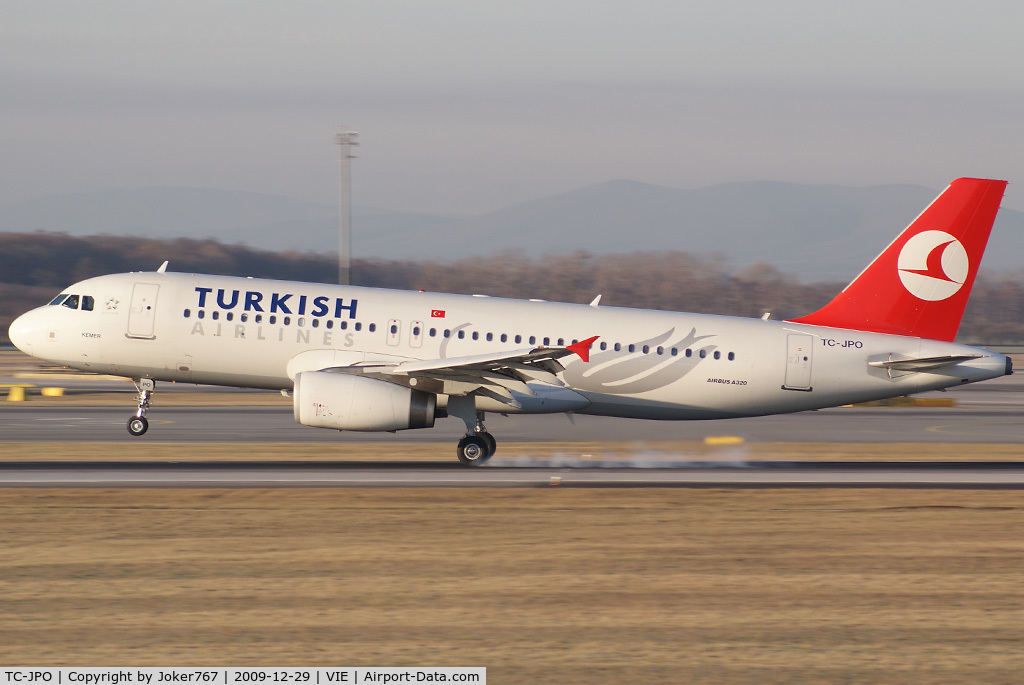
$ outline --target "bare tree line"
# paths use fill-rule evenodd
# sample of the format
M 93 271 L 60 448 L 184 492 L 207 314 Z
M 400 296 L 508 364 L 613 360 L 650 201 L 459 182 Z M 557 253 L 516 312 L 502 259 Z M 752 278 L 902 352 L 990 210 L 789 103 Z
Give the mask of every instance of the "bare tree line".
M 587 303 L 600 293 L 603 305 L 723 314 L 756 317 L 770 311 L 776 320 L 813 312 L 828 302 L 845 283 L 804 284 L 763 262 L 734 271 L 725 259 L 674 252 L 592 255 L 581 251 L 574 254 L 533 258 L 514 252 L 449 262 L 354 260 L 351 279 L 357 285 Z M 224 245 L 211 240 L 149 240 L 108 237 L 81 238 L 55 234 L 0 234 L 0 339 L 6 341 L 7 327 L 17 314 L 43 303 L 72 282 L 107 273 L 152 270 L 168 259 L 171 271 L 234 275 L 331 283 L 336 279 L 337 265 L 335 255 L 263 252 L 239 245 Z M 959 336 L 962 341 L 989 344 L 1024 342 L 1024 271 L 983 276 L 976 283 Z

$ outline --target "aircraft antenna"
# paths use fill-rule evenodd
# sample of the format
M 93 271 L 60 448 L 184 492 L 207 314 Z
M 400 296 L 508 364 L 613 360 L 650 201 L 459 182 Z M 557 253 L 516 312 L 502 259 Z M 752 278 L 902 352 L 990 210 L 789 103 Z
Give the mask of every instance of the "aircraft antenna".
M 339 284 L 350 285 L 351 257 L 351 179 L 350 164 L 352 159 L 357 158 L 351 154 L 351 147 L 359 146 L 357 140 L 358 133 L 351 130 L 346 126 L 341 126 L 335 136 L 335 142 L 340 148 L 340 160 L 339 183 L 340 188 L 339 211 L 340 236 L 339 241 Z

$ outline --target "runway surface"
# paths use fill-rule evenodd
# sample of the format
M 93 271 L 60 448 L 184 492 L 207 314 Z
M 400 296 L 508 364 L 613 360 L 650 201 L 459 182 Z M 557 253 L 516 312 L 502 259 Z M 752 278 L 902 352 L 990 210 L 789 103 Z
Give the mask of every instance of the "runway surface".
M 699 441 L 709 436 L 733 435 L 750 442 L 893 442 L 1024 443 L 1024 377 L 1015 375 L 918 397 L 954 399 L 954 408 L 836 408 L 795 414 L 715 421 L 663 422 L 576 416 L 571 420 L 564 415 L 518 416 L 487 415 L 487 428 L 500 442 L 561 441 Z M 464 432 L 463 422 L 452 418 L 439 420 L 433 429 L 368 434 L 332 431 L 301 426 L 293 420 L 291 407 L 161 407 L 160 397 L 169 392 L 179 396 L 195 391 L 195 386 L 163 384 L 158 388 L 149 415 L 151 430 L 141 438 L 132 438 L 124 427 L 134 408 L 131 384 L 85 376 L 62 383 L 124 393 L 123 408 L 75 406 L 32 402 L 16 403 L 0 401 L 0 442 L 66 441 L 71 442 L 133 442 L 143 447 L 146 441 L 247 443 L 254 442 L 428 442 L 455 443 Z
M 417 462 L 369 464 L 362 462 L 213 462 L 201 463 L 49 462 L 0 462 L 0 487 L 115 487 L 148 488 L 198 487 L 263 488 L 296 487 L 699 487 L 758 488 L 831 487 L 854 488 L 867 487 L 987 489 L 1024 489 L 1024 462 L 988 462 L 974 463 L 896 462 L 810 463 L 768 462 L 723 466 L 697 462 L 654 468 L 589 465 L 575 468 L 537 463 L 521 467 L 503 465 L 497 457 L 491 464 L 473 469 L 454 464 Z
M 702 440 L 709 436 L 734 435 L 751 442 L 881 442 L 1024 443 L 1024 407 L 961 403 L 955 408 L 838 408 L 794 414 L 715 421 L 664 422 L 578 416 L 571 420 L 564 415 L 520 416 L 487 415 L 487 428 L 500 442 L 565 441 L 629 441 Z M 429 442 L 456 443 L 465 430 L 461 421 L 451 418 L 439 420 L 434 428 L 393 433 L 352 433 L 306 427 L 295 423 L 289 407 L 159 407 L 150 410 L 150 431 L 139 439 L 128 435 L 125 425 L 132 408 L 106 408 L 0 403 L 0 442 L 130 442 L 144 447 L 147 441 L 184 443 L 317 442 Z
M 132 392 L 126 391 L 122 408 L 0 402 L 0 442 L 124 443 L 139 447 L 138 458 L 130 462 L 0 462 L 0 486 L 117 487 L 367 487 L 379 486 L 560 487 L 883 487 L 1024 488 L 1024 462 L 976 463 L 965 460 L 986 458 L 984 443 L 1024 444 L 1024 382 L 1018 375 L 927 396 L 955 399 L 956 407 L 916 408 L 837 408 L 795 414 L 720 421 L 660 422 L 563 415 L 487 417 L 487 427 L 499 441 L 499 454 L 483 468 L 467 469 L 454 462 L 412 462 L 145 462 L 147 443 L 218 443 L 235 444 L 290 443 L 338 444 L 433 442 L 455 444 L 464 431 L 461 420 L 441 419 L 433 429 L 387 433 L 346 433 L 305 427 L 294 422 L 291 407 L 161 407 L 159 391 L 149 415 L 151 430 L 141 438 L 130 437 L 124 426 L 133 409 Z M 515 442 L 615 442 L 698 441 L 727 434 L 751 443 L 784 442 L 857 443 L 950 443 L 963 445 L 963 462 L 849 463 L 796 462 L 684 461 L 677 455 L 642 455 L 625 462 L 531 457 L 529 449 L 502 453 L 500 445 Z M 176 386 L 175 394 L 189 390 L 188 386 Z

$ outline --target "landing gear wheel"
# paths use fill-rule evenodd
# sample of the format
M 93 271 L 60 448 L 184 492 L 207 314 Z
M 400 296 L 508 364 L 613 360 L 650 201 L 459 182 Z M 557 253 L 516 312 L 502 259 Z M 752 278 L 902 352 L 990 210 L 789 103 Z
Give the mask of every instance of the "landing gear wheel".
M 128 420 L 127 427 L 129 433 L 134 436 L 138 437 L 146 433 L 148 429 L 149 425 L 147 418 L 143 416 L 133 416 Z
M 457 449 L 457 455 L 461 463 L 468 466 L 478 466 L 488 460 L 492 453 L 488 448 L 488 442 L 479 435 L 467 435 L 459 441 Z
M 144 378 L 133 381 L 139 391 L 139 395 L 137 396 L 138 408 L 135 414 L 128 420 L 127 427 L 129 433 L 133 436 L 137 437 L 146 433 L 148 429 L 149 425 L 146 415 L 151 403 L 150 399 L 155 389 L 155 381 L 147 378 Z
M 483 432 L 478 432 L 476 436 L 482 439 L 487 443 L 487 453 L 489 459 L 496 451 L 496 441 L 492 434 L 485 431 Z

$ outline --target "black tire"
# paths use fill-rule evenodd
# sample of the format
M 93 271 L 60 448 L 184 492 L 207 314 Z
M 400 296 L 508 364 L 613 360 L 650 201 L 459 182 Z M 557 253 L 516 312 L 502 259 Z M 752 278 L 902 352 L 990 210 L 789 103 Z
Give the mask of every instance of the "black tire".
M 488 451 L 488 442 L 476 435 L 464 436 L 459 442 L 457 449 L 457 455 L 461 464 L 469 466 L 478 466 L 484 463 L 489 459 L 491 455 Z
M 132 435 L 137 437 L 146 433 L 149 426 L 148 420 L 144 417 L 132 416 L 128 421 L 127 426 L 128 432 Z
M 487 443 L 487 447 L 488 459 L 496 453 L 496 439 L 488 432 L 481 432 L 476 434 Z

